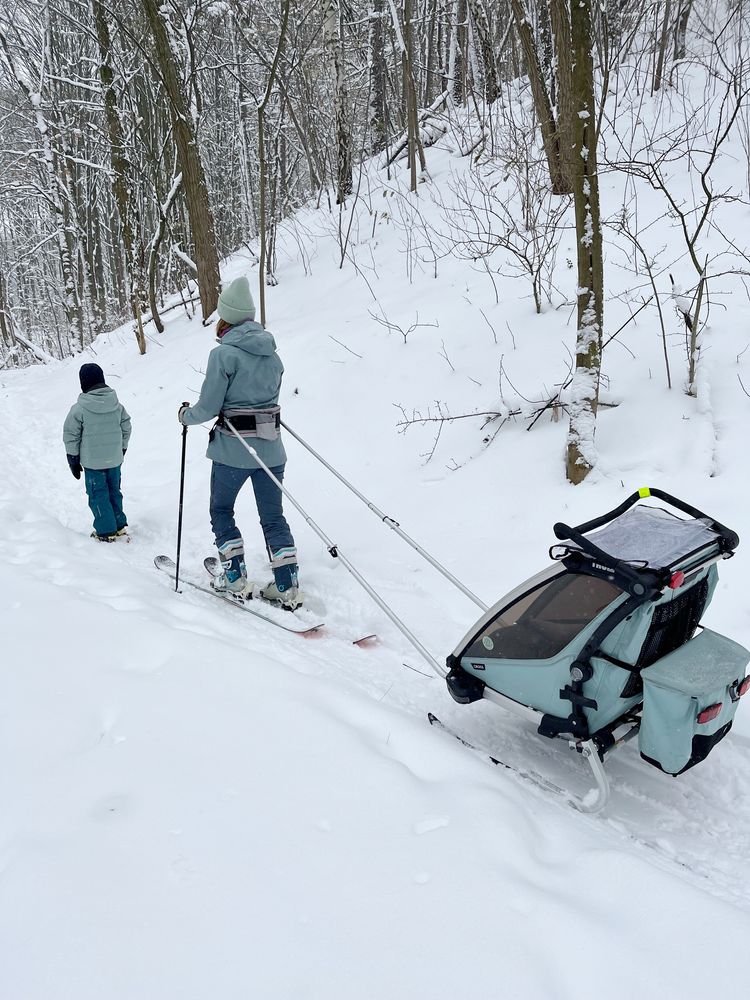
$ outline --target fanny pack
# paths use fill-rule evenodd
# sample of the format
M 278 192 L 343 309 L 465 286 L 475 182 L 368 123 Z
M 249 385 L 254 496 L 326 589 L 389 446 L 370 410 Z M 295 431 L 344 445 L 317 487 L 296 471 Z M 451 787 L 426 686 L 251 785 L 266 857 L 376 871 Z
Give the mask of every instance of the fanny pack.
M 212 433 L 216 431 L 232 435 L 232 431 L 226 424 L 227 419 L 242 438 L 255 438 L 270 441 L 276 441 L 280 435 L 280 406 L 276 405 L 265 409 L 243 408 L 229 409 L 221 411 L 213 428 Z

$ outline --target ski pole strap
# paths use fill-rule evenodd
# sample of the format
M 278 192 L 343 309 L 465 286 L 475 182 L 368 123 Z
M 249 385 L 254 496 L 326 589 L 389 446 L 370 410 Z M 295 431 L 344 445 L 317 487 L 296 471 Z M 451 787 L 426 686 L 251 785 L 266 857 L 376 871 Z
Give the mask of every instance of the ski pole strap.
M 280 433 L 280 406 L 276 405 L 271 407 L 261 409 L 248 407 L 221 410 L 213 429 L 226 434 L 232 433 L 225 421 L 229 420 L 241 438 L 255 438 L 271 441 L 278 440 Z

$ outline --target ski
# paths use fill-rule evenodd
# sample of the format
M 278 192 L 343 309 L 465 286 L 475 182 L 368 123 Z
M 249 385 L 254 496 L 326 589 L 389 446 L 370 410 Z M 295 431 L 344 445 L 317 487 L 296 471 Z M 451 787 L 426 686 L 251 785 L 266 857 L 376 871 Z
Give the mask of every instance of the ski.
M 428 712 L 429 723 L 457 740 L 465 747 L 493 765 L 501 767 L 511 772 L 523 781 L 532 783 L 545 790 L 550 791 L 564 798 L 574 804 L 573 796 L 567 791 L 551 782 L 534 771 L 518 768 L 492 755 L 487 751 L 474 745 L 444 723 L 432 713 Z
M 351 640 L 352 644 L 362 648 L 371 645 L 377 644 L 378 640 L 378 634 L 372 633 L 363 635 L 358 638 Z
M 280 621 L 273 615 L 262 609 L 262 602 L 257 602 L 261 607 L 251 606 L 255 603 L 233 595 L 219 592 L 209 586 L 205 586 L 188 578 L 181 578 L 180 582 L 185 583 L 194 588 L 253 615 L 281 629 L 286 632 L 301 635 L 308 635 L 316 632 L 325 626 L 323 622 L 306 625 L 295 625 Z M 156 568 L 170 576 L 173 581 L 175 578 L 176 566 L 174 561 L 171 557 L 164 555 L 155 556 L 154 563 Z
M 210 575 L 215 578 L 222 573 L 222 567 L 220 561 L 217 557 L 210 556 L 204 559 L 204 567 Z M 351 643 L 361 648 L 376 644 L 378 638 L 376 634 L 371 633 L 362 635 L 352 640 Z M 279 605 L 270 601 L 265 601 L 261 596 L 253 599 L 274 608 L 278 608 Z

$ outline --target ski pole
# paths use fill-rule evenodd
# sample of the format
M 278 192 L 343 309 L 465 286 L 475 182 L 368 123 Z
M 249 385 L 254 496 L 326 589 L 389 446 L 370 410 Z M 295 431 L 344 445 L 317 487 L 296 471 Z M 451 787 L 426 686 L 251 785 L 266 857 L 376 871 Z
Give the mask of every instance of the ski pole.
M 177 546 L 175 576 L 175 591 L 178 591 L 181 545 L 182 523 L 186 454 L 187 425 L 183 424 L 182 435 L 181 462 L 178 516 Z M 182 406 L 188 406 L 190 403 L 183 403 Z
M 404 531 L 398 522 L 378 509 L 373 503 L 349 482 L 315 450 L 284 422 L 280 424 L 288 432 L 335 476 L 390 528 L 394 531 L 439 572 L 480 608 L 485 612 L 490 607 L 482 601 Z
M 256 452 L 242 437 L 230 421 L 225 415 L 224 424 L 237 438 L 258 464 L 303 517 L 306 522 L 322 540 L 333 558 L 338 558 L 344 566 L 428 663 L 439 677 L 444 678 L 447 672 L 446 668 L 440 664 L 399 618 L 386 602 L 378 594 L 341 552 L 337 545 L 333 543 L 277 478 Z

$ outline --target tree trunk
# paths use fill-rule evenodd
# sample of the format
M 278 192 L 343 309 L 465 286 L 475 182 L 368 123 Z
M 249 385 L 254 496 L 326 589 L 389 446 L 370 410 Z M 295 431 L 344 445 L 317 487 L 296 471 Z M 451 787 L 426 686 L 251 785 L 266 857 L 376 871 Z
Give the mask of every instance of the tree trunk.
M 129 301 L 136 327 L 136 339 L 140 355 L 146 354 L 146 346 L 141 313 L 142 294 L 140 277 L 136 263 L 135 246 L 133 227 L 134 208 L 132 204 L 130 166 L 126 153 L 123 133 L 114 85 L 114 74 L 110 63 L 112 44 L 105 10 L 101 0 L 91 0 L 100 56 L 99 73 L 104 95 L 104 107 L 110 146 L 110 155 L 112 166 L 112 191 L 119 216 L 121 236 L 125 249 L 125 262 Z
M 372 0 L 370 19 L 369 52 L 371 88 L 370 103 L 371 152 L 376 155 L 385 149 L 387 142 L 386 117 L 386 74 L 384 36 L 384 22 L 385 0 Z
M 291 0 L 283 0 L 278 39 L 273 61 L 267 76 L 265 92 L 257 110 L 258 126 L 259 190 L 259 292 L 260 322 L 264 327 L 266 322 L 265 293 L 267 258 L 267 228 L 268 224 L 266 203 L 267 171 L 265 127 L 265 114 L 275 83 L 281 56 L 285 45 L 290 11 Z
M 344 56 L 344 41 L 339 0 L 323 0 L 323 43 L 333 69 L 334 81 L 334 107 L 336 134 L 337 160 L 337 204 L 342 204 L 353 191 L 351 136 L 347 121 L 346 104 L 347 98 Z
M 664 11 L 660 38 L 658 44 L 657 58 L 652 87 L 652 93 L 657 92 L 661 88 L 666 51 L 672 12 L 672 0 L 666 0 Z
M 11 348 L 15 343 L 15 339 L 13 333 L 12 316 L 9 303 L 7 299 L 7 285 L 3 273 L 0 271 L 0 333 L 3 345 L 7 348 Z
M 578 323 L 576 347 L 576 366 L 571 385 L 570 418 L 567 446 L 567 479 L 574 484 L 582 482 L 594 466 L 596 459 L 594 439 L 599 392 L 603 312 L 603 257 L 599 207 L 597 159 L 596 112 L 595 108 L 590 0 L 575 0 L 571 7 L 572 49 L 574 61 L 573 76 L 573 118 L 575 141 L 574 199 L 576 226 L 578 277 Z
M 421 169 L 425 171 L 426 167 L 423 148 L 419 134 L 419 127 L 416 86 L 414 72 L 414 62 L 413 53 L 414 47 L 412 21 L 411 17 L 412 9 L 412 0 L 404 0 L 403 14 L 404 18 L 404 44 L 402 56 L 404 81 L 404 94 L 406 106 L 408 146 L 408 162 L 410 174 L 410 191 L 416 192 L 418 179 L 417 156 L 419 156 Z
M 674 40 L 674 61 L 681 60 L 686 57 L 686 37 L 688 24 L 692 8 L 692 0 L 682 0 L 677 16 Z
M 548 90 L 546 86 L 531 29 L 524 6 L 520 0 L 511 0 L 511 5 L 526 63 L 533 100 L 539 122 L 543 145 L 548 165 L 553 193 L 557 194 L 570 193 L 570 188 L 566 183 L 561 164 L 557 126 Z
M 574 142 L 572 104 L 572 60 L 570 15 L 569 0 L 550 0 L 550 17 L 554 41 L 557 87 L 557 108 L 558 146 L 562 170 L 567 191 L 572 191 L 574 174 L 573 155 Z
M 213 217 L 209 201 L 208 188 L 192 119 L 177 62 L 170 43 L 158 0 L 143 0 L 143 6 L 150 25 L 155 45 L 155 55 L 159 68 L 161 79 L 168 97 L 170 115 L 191 229 L 200 298 L 204 324 L 216 309 L 220 286 L 219 265 Z
M 491 105 L 496 101 L 499 94 L 499 86 L 495 54 L 488 17 L 482 0 L 468 0 L 468 4 L 479 41 L 479 46 L 481 54 L 484 83 L 485 97 L 487 104 Z
M 466 32 L 467 12 L 467 0 L 454 0 L 452 19 L 450 66 L 449 74 L 452 84 L 452 97 L 457 104 L 463 104 L 466 98 L 467 46 Z

